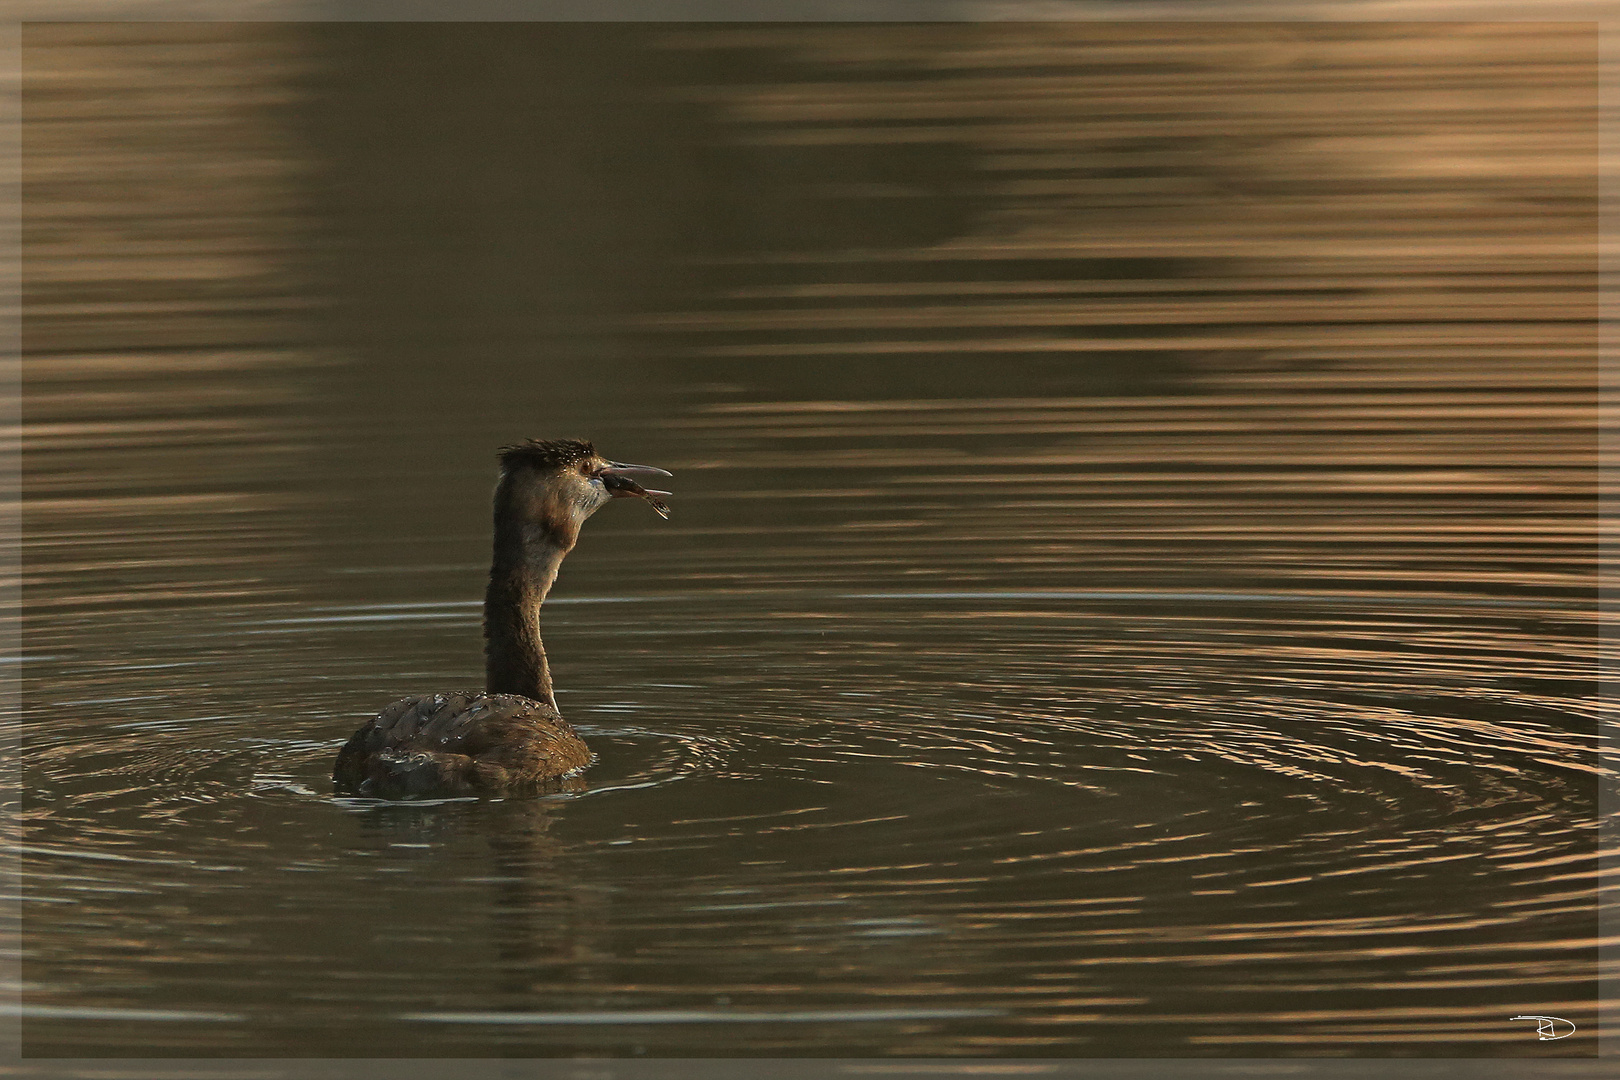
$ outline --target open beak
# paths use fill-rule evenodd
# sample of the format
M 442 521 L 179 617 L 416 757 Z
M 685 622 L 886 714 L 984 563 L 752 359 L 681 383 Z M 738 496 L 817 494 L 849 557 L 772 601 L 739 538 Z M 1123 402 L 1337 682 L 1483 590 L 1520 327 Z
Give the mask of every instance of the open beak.
M 671 496 L 671 492 L 644 488 L 637 480 L 673 476 L 670 472 L 656 467 L 610 462 L 607 468 L 598 474 L 606 488 L 613 497 L 640 497 L 646 500 L 659 515 L 665 519 L 669 518 L 669 508 L 663 499 Z

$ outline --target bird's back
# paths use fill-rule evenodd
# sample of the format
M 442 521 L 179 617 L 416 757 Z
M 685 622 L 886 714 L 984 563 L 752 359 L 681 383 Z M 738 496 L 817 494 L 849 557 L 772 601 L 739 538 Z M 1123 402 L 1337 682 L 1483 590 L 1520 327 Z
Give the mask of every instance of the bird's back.
M 567 777 L 588 765 L 592 754 L 573 730 L 551 706 L 519 695 L 464 692 L 401 699 L 391 704 L 353 735 L 339 754 L 332 776 L 338 791 L 381 798 L 476 796 L 538 791 L 561 786 Z

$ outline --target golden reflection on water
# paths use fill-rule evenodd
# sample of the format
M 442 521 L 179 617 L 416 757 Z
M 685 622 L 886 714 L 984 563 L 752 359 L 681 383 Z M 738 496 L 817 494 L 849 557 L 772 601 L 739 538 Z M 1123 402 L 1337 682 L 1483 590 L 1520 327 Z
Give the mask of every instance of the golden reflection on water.
M 1502 1017 L 1531 1007 L 1581 1021 L 1554 1053 L 1591 1052 L 1593 906 L 1594 35 L 1574 24 L 1053 24 L 478 26 L 29 25 L 25 36 L 27 452 L 31 1051 L 183 1053 L 754 1053 L 1546 1053 Z M 519 436 L 575 433 L 677 472 L 674 522 L 598 518 L 545 616 L 566 705 L 600 753 L 583 797 L 551 803 L 381 811 L 327 800 L 330 754 L 360 717 L 403 690 L 475 679 L 491 447 Z
M 801 235 L 772 249 L 709 258 L 714 298 L 702 309 L 650 314 L 642 321 L 660 348 L 720 363 L 779 358 L 803 371 L 788 398 L 707 405 L 665 423 L 686 443 L 703 442 L 716 466 L 762 473 L 771 490 L 747 489 L 749 498 L 837 499 L 838 486 L 775 483 L 768 469 L 858 470 L 871 485 L 843 493 L 881 500 L 885 513 L 840 524 L 880 532 L 902 524 L 908 551 L 920 533 L 998 565 L 1043 557 L 1031 544 L 1065 542 L 1069 566 L 1086 565 L 1086 551 L 1131 538 L 1131 561 L 1092 572 L 1264 574 L 1493 587 L 1587 587 L 1596 442 L 1592 51 L 1587 31 L 1574 25 L 1071 25 L 701 28 L 670 35 L 668 47 L 693 51 L 778 50 L 797 81 L 711 85 L 688 94 L 723 112 L 729 138 L 745 146 L 859 150 L 876 144 L 951 147 L 959 172 L 920 157 L 888 184 L 854 189 L 809 171 L 789 181 L 794 202 L 955 206 L 957 229 L 922 242 Z M 1031 361 L 1098 385 L 1084 396 L 1026 394 Z M 921 398 L 883 394 L 880 366 L 907 371 Z M 1191 552 L 1194 539 L 1243 543 L 1232 554 Z M 960 401 L 957 384 L 963 356 L 980 372 Z M 843 380 L 861 388 L 855 400 L 825 392 Z M 837 55 L 839 78 L 814 74 Z
M 28 26 L 25 36 L 25 541 L 29 606 L 156 604 L 251 596 L 271 590 L 262 567 L 304 531 L 288 514 L 301 500 L 266 479 L 294 466 L 307 435 L 297 413 L 311 398 L 303 381 L 318 360 L 304 345 L 312 298 L 298 252 L 306 242 L 307 168 L 279 113 L 296 94 L 287 83 L 303 62 L 287 30 L 204 24 L 62 24 Z

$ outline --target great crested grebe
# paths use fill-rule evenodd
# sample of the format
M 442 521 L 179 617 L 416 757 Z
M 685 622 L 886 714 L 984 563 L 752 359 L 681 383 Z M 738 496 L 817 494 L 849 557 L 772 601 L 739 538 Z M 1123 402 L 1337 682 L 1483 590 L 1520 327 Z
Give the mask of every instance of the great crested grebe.
M 485 690 L 404 698 L 389 705 L 351 737 L 339 753 L 332 776 L 338 791 L 387 799 L 507 794 L 544 789 L 548 783 L 583 769 L 591 760 L 590 750 L 558 712 L 539 628 L 538 613 L 586 518 L 615 497 L 641 497 L 667 519 L 666 492 L 643 489 L 636 479 L 672 475 L 661 468 L 614 463 L 599 456 L 590 442 L 576 440 L 531 441 L 500 449 L 500 477 L 494 493 L 494 553 L 484 605 Z

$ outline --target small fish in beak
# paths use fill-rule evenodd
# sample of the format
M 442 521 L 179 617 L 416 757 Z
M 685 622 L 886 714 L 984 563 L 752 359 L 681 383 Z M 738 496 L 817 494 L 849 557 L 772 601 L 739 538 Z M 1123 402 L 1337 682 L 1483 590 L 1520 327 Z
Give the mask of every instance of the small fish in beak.
M 671 492 L 644 488 L 634 477 L 639 476 L 646 478 L 658 476 L 667 477 L 673 476 L 670 472 L 654 467 L 610 462 L 607 468 L 598 474 L 604 486 L 613 497 L 642 497 L 664 520 L 670 517 L 670 509 L 663 499 L 671 496 Z

